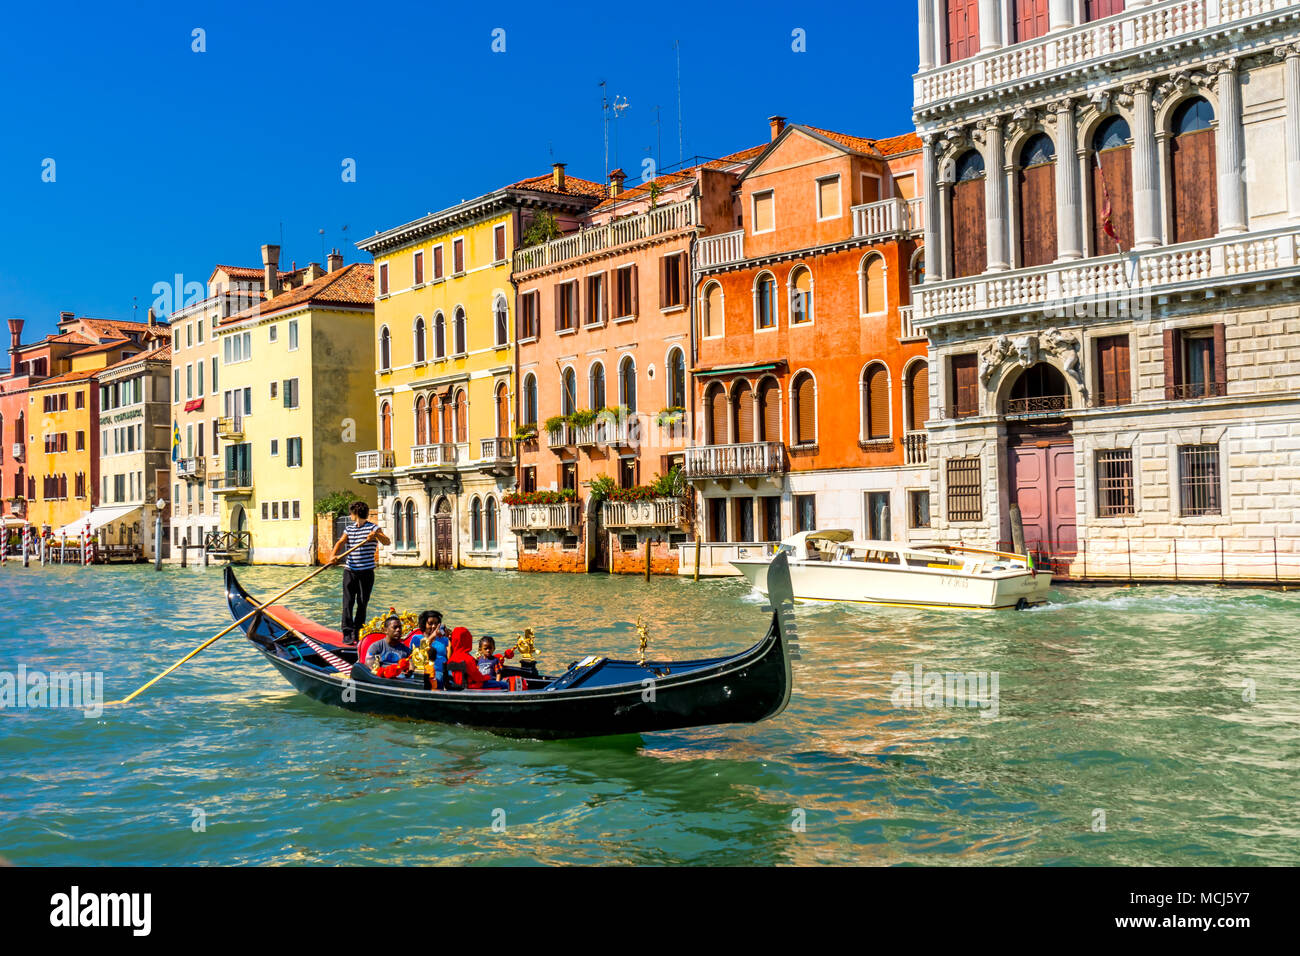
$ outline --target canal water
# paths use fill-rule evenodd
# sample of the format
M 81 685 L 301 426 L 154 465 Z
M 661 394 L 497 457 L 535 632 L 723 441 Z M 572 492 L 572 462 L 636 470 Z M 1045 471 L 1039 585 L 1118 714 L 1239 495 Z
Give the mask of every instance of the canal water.
M 801 649 L 790 707 L 769 722 L 603 740 L 548 742 L 506 740 L 464 729 L 351 715 L 298 696 L 239 636 L 228 636 L 131 704 L 89 719 L 77 711 L 23 708 L 0 710 L 0 855 L 20 864 L 561 864 L 1295 864 L 1300 862 L 1300 804 L 1294 797 L 1300 754 L 1300 595 L 1250 590 L 1145 587 L 1055 590 L 1049 607 L 982 615 L 821 605 L 798 608 Z M 638 613 L 650 624 L 652 656 L 671 658 L 734 652 L 757 640 L 767 625 L 761 602 L 738 582 L 379 569 L 372 609 L 437 607 L 475 631 L 509 639 L 525 624 L 535 627 L 542 663 L 558 668 L 587 653 L 634 657 Z M 228 623 L 219 570 L 137 567 L 0 569 L 0 671 L 103 671 L 107 698 L 121 697 Z M 336 615 L 339 572 L 331 569 L 293 595 L 292 606 L 325 622 Z M 240 573 L 252 593 L 267 596 L 303 573 L 291 568 L 249 568 Z M 933 675 L 965 674 L 985 696 L 964 700 L 932 692 Z

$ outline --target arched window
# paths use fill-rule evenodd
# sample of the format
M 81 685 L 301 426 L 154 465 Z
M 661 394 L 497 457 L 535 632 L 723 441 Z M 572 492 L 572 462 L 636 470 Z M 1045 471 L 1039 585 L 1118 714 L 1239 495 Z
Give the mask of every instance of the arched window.
M 441 411 L 440 422 L 440 442 L 445 444 L 454 442 L 453 400 L 449 393 L 441 398 L 440 407 Z
M 870 253 L 863 258 L 860 269 L 862 315 L 869 315 L 887 312 L 887 296 L 885 284 L 885 260 L 878 254 Z
M 723 297 L 722 286 L 716 282 L 711 282 L 706 286 L 703 297 L 704 301 L 701 320 L 702 324 L 701 336 L 706 337 L 721 336 L 724 332 Z
M 792 445 L 809 445 L 816 444 L 816 425 L 817 417 L 815 381 L 809 372 L 803 372 L 795 377 L 792 387 L 793 419 L 792 426 L 793 430 Z
M 456 443 L 463 443 L 467 442 L 467 396 L 464 389 L 457 389 L 455 397 L 455 421 Z
M 495 497 L 488 497 L 485 510 L 486 536 L 486 546 L 488 550 L 496 550 L 498 546 L 498 507 Z
M 776 310 L 776 279 L 771 273 L 763 272 L 756 280 L 754 292 L 755 327 L 760 330 L 765 329 L 775 328 L 778 321 Z
M 495 345 L 504 347 L 508 342 L 508 313 L 506 299 L 499 295 L 494 302 Z
M 905 381 L 904 407 L 907 418 L 905 425 L 906 430 L 913 431 L 923 430 L 925 421 L 929 418 L 929 398 L 928 365 L 923 361 L 916 361 L 909 367 Z
M 455 311 L 454 322 L 454 344 L 455 354 L 463 354 L 467 351 L 466 336 L 466 320 L 464 310 L 459 308 Z
M 910 303 L 913 287 L 923 284 L 925 280 L 925 256 L 923 247 L 918 247 L 913 254 L 908 273 L 905 293 L 906 301 Z
M 424 363 L 426 360 L 426 327 L 424 318 L 420 315 L 416 320 L 414 328 L 414 354 L 416 363 Z
M 868 441 L 889 440 L 891 433 L 889 383 L 888 369 L 882 363 L 873 362 L 864 369 L 862 380 L 862 437 Z
M 403 509 L 402 504 L 400 500 L 394 500 L 392 507 L 392 521 L 391 526 L 393 530 L 393 547 L 397 550 L 402 550 L 405 546 L 404 532 Z
M 705 398 L 706 423 L 708 427 L 708 432 L 706 436 L 706 444 L 715 445 L 724 445 L 728 443 L 727 415 L 727 405 L 724 388 L 721 384 L 715 382 L 709 386 Z
M 812 321 L 814 316 L 813 309 L 813 298 L 811 272 L 805 267 L 799 266 L 793 270 L 790 280 L 790 320 L 792 325 Z
M 1170 179 L 1172 214 L 1172 243 L 1180 243 L 1213 237 L 1218 232 L 1216 151 L 1213 107 L 1203 98 L 1194 97 L 1181 104 L 1173 115 L 1170 133 Z
M 684 352 L 680 348 L 675 348 L 670 351 L 666 365 L 668 373 L 667 394 L 667 406 L 674 408 L 684 408 L 686 403 L 686 382 Z
M 392 431 L 392 409 L 390 403 L 386 401 L 381 404 L 381 438 L 382 442 L 381 447 L 382 450 L 392 450 L 392 442 L 393 438 Z
M 589 408 L 599 411 L 606 406 L 606 392 L 605 371 L 602 363 L 597 362 L 589 369 Z
M 425 396 L 422 394 L 417 397 L 414 410 L 415 418 L 416 445 L 429 445 L 429 425 L 428 408 Z
M 775 379 L 768 376 L 760 382 L 757 394 L 758 414 L 756 423 L 758 428 L 757 440 L 768 442 L 781 441 L 780 410 L 780 389 Z
M 1108 255 L 1131 249 L 1134 243 L 1132 161 L 1132 146 L 1129 126 L 1122 117 L 1112 116 L 1101 123 L 1093 135 L 1091 146 L 1094 158 L 1090 164 L 1092 183 L 1092 251 L 1094 255 Z
M 620 361 L 619 372 L 619 397 L 621 405 L 625 406 L 630 414 L 637 410 L 637 394 L 636 371 L 635 363 L 631 356 L 626 356 Z
M 471 502 L 471 530 L 472 546 L 474 550 L 483 550 L 483 525 L 482 502 L 476 495 Z
M 508 437 L 510 416 L 509 411 L 509 395 L 507 385 L 502 381 L 496 386 L 495 397 L 496 437 L 503 439 Z
M 405 524 L 407 547 L 413 549 L 417 547 L 416 524 L 416 508 L 413 499 L 407 501 L 405 512 L 406 517 Z
M 434 322 L 434 354 L 436 358 L 446 358 L 446 326 L 444 314 L 440 312 L 436 314 Z
M 536 425 L 538 421 L 537 388 L 536 376 L 529 372 L 524 379 L 521 414 L 523 420 L 521 424 L 527 424 Z
M 754 409 L 753 392 L 748 382 L 741 378 L 733 387 L 732 394 L 732 425 L 736 443 L 752 443 L 754 439 Z
M 576 409 L 576 372 L 570 367 L 563 370 L 562 380 L 561 415 L 571 415 Z
M 380 370 L 386 370 L 391 369 L 391 336 L 388 328 L 385 326 L 381 328 L 380 337 Z
M 957 159 L 954 169 L 954 183 L 950 191 L 949 214 L 952 254 L 952 276 L 958 278 L 980 275 L 987 269 L 986 220 L 985 209 L 985 166 L 983 158 L 977 150 L 969 150 Z
M 1026 268 L 1052 263 L 1057 258 L 1057 230 L 1055 200 L 1055 148 L 1047 134 L 1040 133 L 1033 136 L 1025 143 L 1020 152 L 1018 173 L 1020 266 Z

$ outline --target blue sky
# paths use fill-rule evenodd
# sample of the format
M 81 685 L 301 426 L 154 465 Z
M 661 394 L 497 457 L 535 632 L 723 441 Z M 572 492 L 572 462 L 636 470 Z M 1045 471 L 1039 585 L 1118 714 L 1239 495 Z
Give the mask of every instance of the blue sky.
M 214 263 L 259 265 L 259 245 L 283 240 L 282 265 L 322 260 L 322 246 L 343 246 L 346 261 L 366 260 L 353 241 L 566 161 L 570 174 L 596 179 L 604 176 L 600 81 L 629 104 L 611 130 L 619 164 L 633 177 L 658 149 L 665 167 L 679 159 L 673 39 L 680 40 L 684 154 L 715 156 L 763 142 L 770 114 L 863 136 L 884 137 L 910 129 L 911 75 L 917 66 L 915 8 L 912 2 L 701 4 L 651 6 L 476 4 L 459 13 L 431 3 L 316 3 L 18 5 L 9 10 L 0 40 L 0 79 L 6 92 L 6 121 L 0 136 L 0 318 L 24 317 L 28 341 L 53 329 L 58 311 L 129 320 L 135 296 L 142 320 L 160 282 L 205 281 Z M 195 28 L 205 30 L 206 52 L 191 51 Z M 505 30 L 505 53 L 491 50 L 495 29 Z M 794 30 L 804 30 L 806 53 L 792 51 Z M 343 182 L 342 163 L 356 162 L 356 182 Z M 41 181 L 47 158 L 53 160 L 54 182 Z M 656 105 L 661 106 L 662 147 L 654 123 Z

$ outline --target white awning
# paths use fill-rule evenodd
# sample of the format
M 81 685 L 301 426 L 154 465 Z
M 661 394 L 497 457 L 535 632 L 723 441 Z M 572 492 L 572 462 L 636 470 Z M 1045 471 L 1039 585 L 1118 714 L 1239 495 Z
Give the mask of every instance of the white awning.
M 53 531 L 54 537 L 77 537 L 84 531 L 88 519 L 92 531 L 126 517 L 141 509 L 141 505 L 96 508 L 76 521 Z

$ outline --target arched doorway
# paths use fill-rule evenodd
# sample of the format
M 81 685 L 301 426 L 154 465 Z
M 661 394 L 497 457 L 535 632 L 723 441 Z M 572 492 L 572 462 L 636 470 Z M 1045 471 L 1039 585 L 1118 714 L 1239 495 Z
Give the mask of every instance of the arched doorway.
M 1064 374 L 1050 363 L 1040 362 L 1023 371 L 1009 386 L 1001 406 L 1006 420 L 1009 492 L 1008 501 L 1018 507 L 1027 549 L 1058 567 L 1071 561 L 1077 550 L 1077 523 L 1074 449 L 1068 412 L 1072 405 L 1071 393 Z M 1013 540 L 1009 513 L 1002 529 L 1005 541 Z
M 444 495 L 437 499 L 434 510 L 434 569 L 449 569 L 454 568 L 452 510 L 450 500 Z

